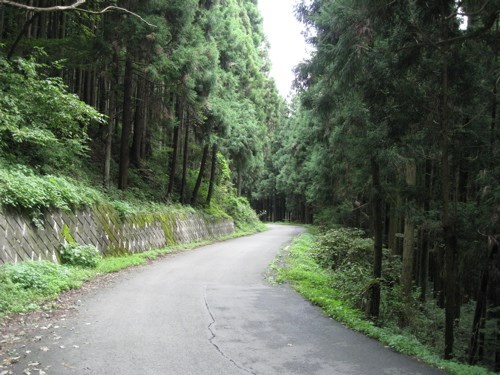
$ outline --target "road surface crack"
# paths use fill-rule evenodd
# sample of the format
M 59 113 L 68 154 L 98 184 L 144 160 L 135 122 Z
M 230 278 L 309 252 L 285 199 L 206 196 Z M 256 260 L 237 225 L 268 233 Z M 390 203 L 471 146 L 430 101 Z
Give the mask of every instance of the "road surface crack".
M 210 344 L 219 352 L 219 354 L 230 362 L 236 367 L 241 370 L 253 375 L 257 375 L 256 373 L 243 367 L 237 363 L 231 358 L 222 351 L 221 348 L 213 341 L 217 338 L 213 327 L 216 323 L 215 317 L 212 313 L 209 305 L 207 300 L 206 289 L 205 287 L 204 299 L 205 305 L 211 320 L 212 320 L 208 326 L 208 329 L 211 335 L 209 339 Z

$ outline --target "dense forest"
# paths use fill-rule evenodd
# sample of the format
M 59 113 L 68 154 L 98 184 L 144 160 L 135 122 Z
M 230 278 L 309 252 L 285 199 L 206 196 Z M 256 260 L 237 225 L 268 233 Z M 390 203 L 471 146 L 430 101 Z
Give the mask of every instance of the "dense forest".
M 120 3 L 92 1 L 83 7 L 76 1 L 72 7 L 61 1 L 0 2 L 1 84 L 2 95 L 0 120 L 2 167 L 10 173 L 65 175 L 93 186 L 101 186 L 109 193 L 125 199 L 210 206 L 212 199 L 216 199 L 213 207 L 229 211 L 249 204 L 239 197 L 243 189 L 251 190 L 263 168 L 267 128 L 278 122 L 284 104 L 268 74 L 270 68 L 261 19 L 255 1 L 192 1 L 124 1 Z M 29 166 L 30 170 L 20 169 L 20 165 Z
M 67 2 L 56 0 L 0 1 L 0 188 L 2 205 L 35 208 L 34 221 L 44 206 L 65 206 L 61 199 L 39 191 L 44 183 L 60 186 L 93 187 L 109 196 L 136 203 L 179 203 L 227 213 L 234 217 L 248 215 L 248 200 L 263 220 L 314 223 L 322 228 L 316 248 L 318 261 L 328 269 L 346 273 L 345 290 L 358 291 L 351 301 L 377 324 L 392 325 L 417 337 L 445 357 L 500 371 L 500 161 L 499 66 L 500 0 L 408 0 L 305 0 L 297 4 L 296 15 L 308 29 L 307 38 L 315 52 L 296 68 L 295 94 L 289 103 L 279 96 L 270 74 L 268 48 L 256 0 L 142 0 Z M 340 226 L 347 227 L 342 236 L 369 238 L 370 251 L 344 254 L 334 252 Z
M 444 358 L 459 358 L 470 363 L 480 362 L 500 371 L 500 279 L 499 264 L 500 219 L 499 68 L 499 2 L 478 0 L 403 1 L 314 0 L 300 2 L 297 15 L 309 29 L 309 41 L 315 48 L 312 58 L 296 68 L 297 95 L 291 106 L 291 114 L 276 130 L 272 143 L 273 157 L 267 160 L 266 196 L 257 203 L 278 219 L 288 218 L 330 226 L 338 224 L 361 228 L 374 239 L 370 264 L 372 275 L 365 279 L 366 293 L 357 295 L 358 304 L 376 319 L 393 321 L 444 351 Z M 427 323 L 413 326 L 420 310 L 427 317 L 438 311 Z M 337 265 L 333 251 L 325 263 L 335 269 Z M 444 337 L 432 338 L 429 330 L 444 332 Z M 396 273 L 396 285 L 391 275 L 397 262 L 401 262 Z M 401 301 L 400 305 L 387 306 L 387 299 Z M 326 236 L 322 244 L 337 241 Z

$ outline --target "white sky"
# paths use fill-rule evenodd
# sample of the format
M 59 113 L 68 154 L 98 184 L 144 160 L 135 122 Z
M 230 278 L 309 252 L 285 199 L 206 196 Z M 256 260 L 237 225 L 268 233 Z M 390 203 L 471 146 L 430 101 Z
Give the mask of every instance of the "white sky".
M 301 33 L 304 27 L 297 21 L 294 15 L 294 5 L 299 0 L 258 0 L 258 6 L 263 17 L 264 21 L 264 30 L 271 46 L 270 53 L 270 57 L 272 64 L 271 76 L 275 79 L 277 87 L 281 95 L 286 98 L 290 92 L 293 79 L 294 79 L 293 68 L 307 56 L 306 44 L 304 38 Z

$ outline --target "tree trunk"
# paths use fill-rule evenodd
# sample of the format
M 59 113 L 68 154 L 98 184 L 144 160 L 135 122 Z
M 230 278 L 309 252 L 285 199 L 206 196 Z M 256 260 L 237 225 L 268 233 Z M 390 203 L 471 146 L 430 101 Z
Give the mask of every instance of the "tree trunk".
M 382 247 L 383 243 L 382 210 L 382 201 L 380 177 L 380 168 L 378 163 L 373 156 L 371 160 L 372 188 L 372 195 L 371 199 L 372 211 L 372 224 L 374 235 L 374 247 L 373 282 L 371 286 L 371 295 L 369 309 L 369 314 L 374 318 L 378 320 L 380 308 L 380 295 L 381 291 L 380 280 L 382 272 Z
M 7 55 L 7 59 L 9 60 L 12 58 L 19 43 L 22 39 L 24 35 L 29 33 L 29 30 L 31 26 L 34 22 L 40 15 L 40 13 L 33 13 L 30 18 L 26 21 L 21 31 L 11 46 Z
M 425 225 L 422 231 L 422 240 L 420 264 L 419 282 L 421 290 L 420 297 L 420 301 L 425 302 L 426 301 L 427 291 L 427 287 L 429 276 L 429 248 L 430 244 L 429 237 L 429 230 Z M 422 206 L 425 213 L 429 212 L 430 208 L 431 187 L 432 181 L 431 175 L 432 171 L 432 165 L 430 160 L 426 158 L 425 165 L 425 170 L 424 183 L 425 195 L 423 199 Z
M 490 159 L 491 167 L 493 167 L 495 162 L 495 151 L 497 147 L 496 142 L 497 141 L 496 130 L 498 119 L 498 106 L 499 102 L 498 97 L 498 85 L 499 83 L 497 71 L 499 69 L 495 69 L 494 72 L 495 81 L 494 81 L 492 97 L 491 117 L 490 130 Z M 494 66 L 497 67 L 498 55 L 498 49 L 495 50 Z M 498 21 L 495 29 L 498 31 Z
M 4 11 L 5 7 L 0 7 L 0 39 L 4 39 L 4 33 L 5 17 L 5 13 Z
M 137 85 L 137 94 L 134 127 L 133 139 L 131 153 L 132 164 L 138 168 L 142 167 L 141 149 L 143 141 L 144 136 L 144 132 L 146 125 L 146 111 L 147 107 L 146 86 L 146 82 L 144 78 L 139 78 Z
M 104 169 L 103 183 L 105 188 L 109 190 L 110 184 L 110 172 L 111 168 L 112 146 L 114 129 L 114 125 L 116 117 L 116 93 L 115 88 L 112 81 L 110 85 L 108 117 L 109 117 L 108 126 L 108 130 L 106 134 Z
M 240 196 L 241 196 L 242 190 L 242 176 L 241 167 L 238 167 L 237 170 L 237 195 Z
M 178 152 L 179 136 L 180 127 L 183 121 L 183 117 L 184 117 L 183 113 L 184 109 L 181 103 L 180 104 L 180 99 L 177 99 L 176 107 L 177 117 L 177 123 L 174 128 L 172 143 L 172 156 L 170 160 L 169 175 L 169 183 L 167 191 L 167 197 L 170 199 L 173 193 L 177 163 Z
M 122 123 L 121 143 L 119 169 L 119 182 L 118 187 L 122 190 L 126 190 L 128 186 L 128 180 L 129 156 L 129 146 L 130 134 L 132 126 L 132 94 L 133 72 L 133 66 L 131 56 L 128 54 L 126 59 L 124 77 L 123 100 Z
M 187 197 L 186 198 L 187 192 L 187 180 L 188 168 L 189 140 L 190 120 L 188 117 L 186 122 L 185 120 L 185 131 L 183 151 L 183 166 L 182 170 L 181 191 L 181 204 L 185 204 Z
M 201 186 L 202 181 L 205 170 L 206 164 L 208 158 L 209 150 L 209 145 L 207 142 L 204 147 L 198 175 L 196 183 L 192 193 L 191 201 L 191 205 L 195 205 L 196 203 L 197 198 L 199 190 Z
M 448 88 L 449 84 L 448 65 L 448 55 L 445 51 L 443 55 L 442 88 L 441 131 L 442 173 L 442 210 L 441 217 L 445 248 L 444 254 L 445 272 L 445 341 L 444 358 L 449 359 L 453 358 L 454 339 L 454 331 L 457 301 L 456 300 L 456 276 L 457 240 L 455 230 L 455 225 L 450 213 L 450 190 L 451 170 L 449 156 L 449 126 L 448 103 Z M 447 26 L 445 25 L 445 34 L 447 37 Z
M 209 205 L 210 205 L 213 194 L 215 183 L 216 173 L 216 169 L 217 157 L 218 147 L 215 143 L 212 147 L 212 154 L 211 169 L 210 174 L 209 187 L 206 201 L 208 206 Z
M 493 271 L 494 265 L 494 257 L 498 254 L 500 245 L 496 238 L 490 235 L 488 243 L 488 255 L 484 269 L 482 272 L 474 316 L 471 336 L 469 350 L 469 364 L 476 364 L 478 357 L 479 340 L 480 330 L 486 310 L 490 272 Z
M 401 256 L 402 254 L 400 243 L 400 240 L 398 236 L 402 225 L 402 221 L 400 212 L 402 203 L 401 204 L 402 199 L 398 192 L 396 198 L 394 205 L 390 209 L 390 213 L 388 239 L 388 246 L 392 254 Z
M 414 250 L 414 242 L 415 234 L 414 236 L 415 229 L 408 212 L 405 219 L 404 232 L 403 255 L 402 266 L 401 283 L 402 285 L 404 298 L 408 301 L 411 297 L 413 278 Z M 414 188 L 416 185 L 416 165 L 414 160 L 408 162 L 406 169 L 406 182 L 409 188 Z

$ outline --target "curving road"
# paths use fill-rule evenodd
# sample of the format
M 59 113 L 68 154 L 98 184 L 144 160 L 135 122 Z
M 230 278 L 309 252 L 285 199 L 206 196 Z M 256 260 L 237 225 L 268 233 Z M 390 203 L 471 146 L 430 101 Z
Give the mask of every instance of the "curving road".
M 349 330 L 328 318 L 288 287 L 270 285 L 265 280 L 264 273 L 279 249 L 303 230 L 298 227 L 271 225 L 268 232 L 214 244 L 165 258 L 150 265 L 120 274 L 111 284 L 83 296 L 78 311 L 34 332 L 18 350 L 26 353 L 12 367 L 13 374 L 73 374 L 126 375 L 130 374 L 222 375 L 323 374 L 327 375 L 382 374 L 436 375 L 443 373 L 405 356 L 393 352 L 377 342 Z

